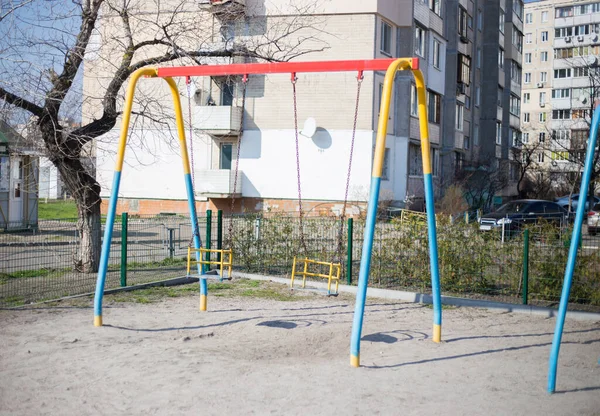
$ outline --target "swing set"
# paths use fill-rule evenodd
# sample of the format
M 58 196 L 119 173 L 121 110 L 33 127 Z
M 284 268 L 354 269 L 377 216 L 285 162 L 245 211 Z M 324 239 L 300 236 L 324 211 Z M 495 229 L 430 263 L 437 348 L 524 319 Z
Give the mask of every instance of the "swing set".
M 264 63 L 155 68 L 151 67 L 139 69 L 132 74 L 127 90 L 112 188 L 108 209 L 94 302 L 94 326 L 102 326 L 102 303 L 119 189 L 135 89 L 139 78 L 163 78 L 169 86 L 173 100 L 192 230 L 192 236 L 188 251 L 187 273 L 190 277 L 191 266 L 196 264 L 200 283 L 200 311 L 207 311 L 207 279 L 231 279 L 233 222 L 229 224 L 229 249 L 211 249 L 202 247 L 196 210 L 193 177 L 193 148 L 192 152 L 192 170 L 190 166 L 179 91 L 173 77 L 185 77 L 189 89 L 191 76 L 243 76 L 243 102 L 249 75 L 256 74 L 290 73 L 294 96 L 294 119 L 298 181 L 298 193 L 300 224 L 300 243 L 305 255 L 303 259 L 295 258 L 291 284 L 297 274 L 302 276 L 304 284 L 306 277 L 328 278 L 328 295 L 337 295 L 341 265 L 343 222 L 346 210 L 361 83 L 364 71 L 386 71 L 381 100 L 363 245 L 351 341 L 351 365 L 358 367 L 360 344 L 377 209 L 384 157 L 387 129 L 393 82 L 397 71 L 409 70 L 414 75 L 417 91 L 425 195 L 427 211 L 433 303 L 434 309 L 433 342 L 441 342 L 441 302 L 439 282 L 436 230 L 430 157 L 425 85 L 418 58 L 384 59 L 306 62 Z M 356 71 L 358 83 L 350 156 L 344 201 L 338 235 L 337 259 L 327 262 L 309 259 L 304 236 L 299 154 L 298 123 L 296 107 L 296 82 L 298 73 L 339 72 Z M 238 139 L 235 174 L 234 195 L 237 182 L 241 134 Z M 313 265 L 327 268 L 329 273 L 308 270 Z M 211 265 L 219 265 L 219 270 L 208 271 Z M 296 264 L 303 264 L 301 271 L 296 271 Z M 211 255 L 216 255 L 220 260 L 212 262 Z M 331 290 L 332 281 L 336 290 Z M 232 197 L 232 213 L 234 201 Z

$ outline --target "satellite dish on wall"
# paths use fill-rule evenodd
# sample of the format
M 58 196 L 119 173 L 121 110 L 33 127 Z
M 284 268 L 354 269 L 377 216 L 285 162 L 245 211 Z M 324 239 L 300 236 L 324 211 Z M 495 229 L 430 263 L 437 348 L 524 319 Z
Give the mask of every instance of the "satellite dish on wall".
M 314 135 L 316 131 L 317 127 L 316 121 L 314 118 L 310 117 L 305 120 L 303 128 L 300 134 L 301 134 L 306 137 L 312 138 Z

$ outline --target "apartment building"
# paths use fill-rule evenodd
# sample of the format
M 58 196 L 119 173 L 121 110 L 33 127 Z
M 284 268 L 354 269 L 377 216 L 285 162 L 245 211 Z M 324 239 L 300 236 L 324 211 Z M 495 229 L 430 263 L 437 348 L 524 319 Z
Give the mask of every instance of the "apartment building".
M 534 174 L 539 178 L 551 181 L 553 190 L 560 192 L 577 182 L 582 169 L 594 100 L 598 95 L 598 57 L 600 53 L 600 2 L 544 0 L 525 5 L 526 16 L 525 27 L 525 58 L 523 98 L 523 143 L 534 149 L 534 157 L 537 164 Z

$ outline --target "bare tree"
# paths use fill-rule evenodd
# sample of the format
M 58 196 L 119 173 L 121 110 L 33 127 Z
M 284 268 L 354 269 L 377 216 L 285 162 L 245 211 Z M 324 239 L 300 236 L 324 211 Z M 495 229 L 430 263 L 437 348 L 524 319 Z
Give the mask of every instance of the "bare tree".
M 317 6 L 314 2 L 305 2 L 292 13 L 267 18 L 259 13 L 245 15 L 231 3 L 212 7 L 208 1 L 182 0 L 78 0 L 57 2 L 21 1 L 15 3 L 10 12 L 3 12 L 0 30 L 2 59 L 0 63 L 0 100 L 34 117 L 47 155 L 57 168 L 77 205 L 79 218 L 77 226 L 81 237 L 81 244 L 75 267 L 82 272 L 94 272 L 98 267 L 101 237 L 100 186 L 88 162 L 90 144 L 114 128 L 120 113 L 124 85 L 129 76 L 139 68 L 171 62 L 201 64 L 214 57 L 273 61 L 286 61 L 308 53 L 323 50 L 328 46 L 318 38 L 320 32 L 313 17 Z M 89 54 L 99 58 L 92 64 L 86 62 L 86 77 L 98 76 L 92 82 L 99 84 L 96 96 L 83 97 L 84 102 L 97 110 L 94 114 L 85 115 L 81 127 L 69 130 L 62 122 L 64 116 L 68 116 L 79 89 L 84 60 Z M 137 114 L 152 120 L 160 121 L 160 102 L 150 94 L 135 106 Z M 236 35 L 245 30 L 243 36 Z

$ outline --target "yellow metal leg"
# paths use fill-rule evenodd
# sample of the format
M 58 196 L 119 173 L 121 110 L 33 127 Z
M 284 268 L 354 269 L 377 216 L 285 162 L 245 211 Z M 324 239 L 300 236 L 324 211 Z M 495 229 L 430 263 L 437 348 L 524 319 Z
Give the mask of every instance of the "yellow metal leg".
M 358 356 L 351 355 L 351 366 L 356 367 L 356 368 L 360 367 L 360 354 L 356 355 Z
M 94 325 L 95 327 L 99 327 L 103 325 L 102 322 L 102 316 L 94 316 Z
M 200 295 L 200 311 L 207 311 L 207 296 L 205 295 Z
M 437 343 L 440 343 L 441 341 L 441 325 L 438 325 L 434 324 L 433 329 L 433 341 Z

